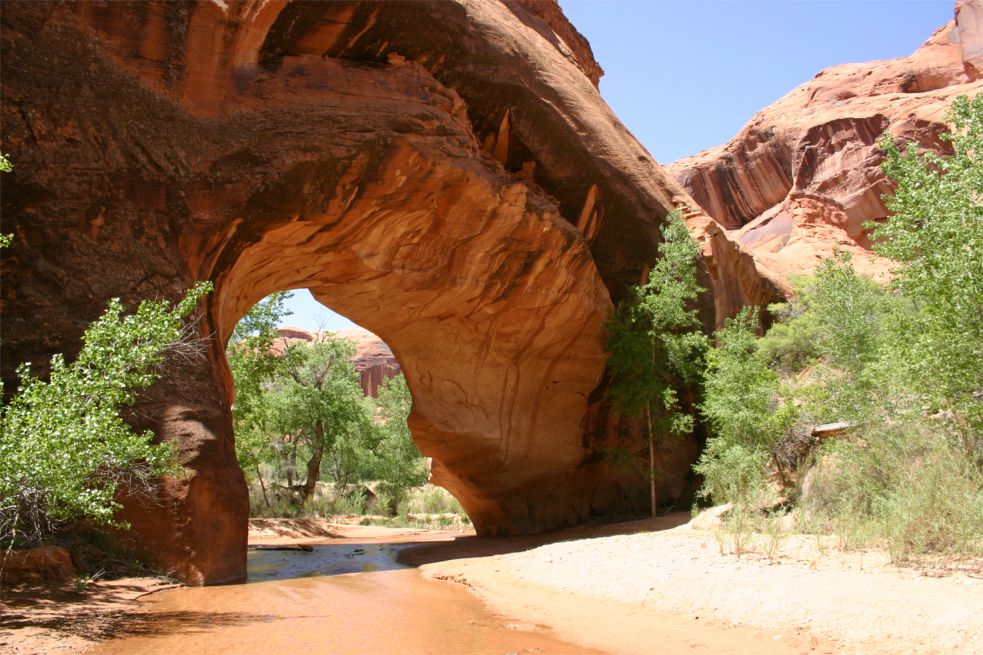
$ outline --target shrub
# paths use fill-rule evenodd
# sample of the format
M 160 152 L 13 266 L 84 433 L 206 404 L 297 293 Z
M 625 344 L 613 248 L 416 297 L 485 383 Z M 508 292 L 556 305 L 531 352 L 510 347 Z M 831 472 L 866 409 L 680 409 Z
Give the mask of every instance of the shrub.
M 192 336 L 194 328 L 183 322 L 212 286 L 199 282 L 175 307 L 160 301 L 143 301 L 135 313 L 124 316 L 123 304 L 117 299 L 110 300 L 106 312 L 83 333 L 81 350 L 74 362 L 68 363 L 62 355 L 52 357 L 48 382 L 32 376 L 29 362 L 18 367 L 21 384 L 11 401 L 3 408 L 0 424 L 0 539 L 14 541 L 19 535 L 38 542 L 66 522 L 84 519 L 100 524 L 121 525 L 113 517 L 119 506 L 115 498 L 121 488 L 131 495 L 154 496 L 157 477 L 178 471 L 169 443 L 157 443 L 151 430 L 136 434 L 119 414 L 136 401 L 137 393 L 157 380 L 169 355 L 188 355 L 198 352 Z
M 783 401 L 778 377 L 757 354 L 757 312 L 747 307 L 737 317 L 728 320 L 716 335 L 717 345 L 707 353 L 707 370 L 701 411 L 706 418 L 712 434 L 694 470 L 703 476 L 704 482 L 699 495 L 716 503 L 747 500 L 762 489 L 771 449 L 780 436 L 793 425 L 796 417 L 793 407 Z
M 983 525 L 983 486 L 978 469 L 965 455 L 957 438 L 934 419 L 924 418 L 894 425 L 875 425 L 865 430 L 861 438 L 835 441 L 824 447 L 821 461 L 830 463 L 817 467 L 818 475 L 815 484 L 823 493 L 803 495 L 803 510 L 811 515 L 814 524 L 828 528 L 844 536 L 846 542 L 858 545 L 881 542 L 887 545 L 895 562 L 933 553 L 962 557 L 982 554 L 981 529 Z

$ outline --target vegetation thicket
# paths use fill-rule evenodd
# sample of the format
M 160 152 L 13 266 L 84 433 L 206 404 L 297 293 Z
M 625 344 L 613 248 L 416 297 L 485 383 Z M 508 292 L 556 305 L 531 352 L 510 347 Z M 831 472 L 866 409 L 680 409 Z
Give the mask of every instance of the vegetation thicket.
M 804 529 L 834 532 L 847 544 L 885 543 L 897 561 L 925 554 L 968 556 L 983 552 L 983 164 L 983 96 L 956 99 L 950 112 L 952 156 L 921 152 L 913 144 L 902 150 L 890 138 L 883 141 L 885 173 L 898 187 L 886 201 L 892 214 L 885 223 L 871 226 L 876 252 L 897 262 L 890 285 L 882 286 L 857 274 L 845 253 L 823 262 L 813 276 L 796 281 L 793 300 L 770 308 L 777 323 L 761 338 L 756 315 L 747 309 L 716 334 L 716 347 L 709 352 L 702 411 L 713 434 L 696 468 L 704 477 L 703 496 L 714 502 L 735 502 L 734 521 L 743 524 L 763 507 L 778 507 L 797 500 L 796 515 Z M 846 423 L 846 433 L 819 442 L 812 426 L 835 422 Z
M 178 357 L 197 357 L 200 353 L 196 322 L 186 320 L 211 288 L 210 283 L 198 283 L 175 305 L 160 301 L 142 301 L 136 312 L 125 316 L 121 300 L 111 299 L 104 314 L 85 330 L 79 355 L 70 363 L 61 355 L 52 356 L 47 382 L 33 375 L 29 361 L 18 366 L 20 385 L 0 414 L 0 540 L 10 547 L 17 543 L 35 543 L 49 537 L 66 523 L 83 519 L 96 524 L 121 525 L 113 516 L 118 508 L 117 493 L 124 490 L 131 496 L 155 497 L 157 479 L 164 474 L 179 474 L 180 468 L 169 443 L 157 443 L 153 431 L 135 432 L 121 416 L 136 401 L 137 393 L 159 379 L 165 365 Z

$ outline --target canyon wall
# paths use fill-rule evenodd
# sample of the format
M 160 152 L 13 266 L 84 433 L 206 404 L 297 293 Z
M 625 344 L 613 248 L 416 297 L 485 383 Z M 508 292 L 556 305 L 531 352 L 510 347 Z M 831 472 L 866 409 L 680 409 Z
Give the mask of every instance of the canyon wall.
M 347 328 L 331 332 L 334 337 L 346 339 L 352 342 L 356 349 L 352 363 L 359 376 L 363 394 L 368 397 L 378 397 L 378 389 L 385 380 L 397 376 L 401 371 L 399 364 L 388 345 L 375 334 L 360 328 Z M 287 345 L 295 341 L 311 342 L 318 338 L 318 333 L 290 326 L 286 326 L 277 329 L 279 337 L 274 346 L 278 353 Z
M 960 95 L 974 96 L 983 90 L 980 63 L 983 51 L 983 6 L 979 0 L 958 0 L 954 21 L 936 31 L 913 55 L 892 60 L 836 66 L 823 71 L 759 113 L 727 144 L 683 159 L 666 167 L 716 224 L 708 228 L 701 218 L 691 224 L 695 233 L 722 232 L 753 259 L 759 277 L 784 288 L 795 275 L 809 273 L 836 249 L 852 252 L 858 271 L 877 277 L 886 274 L 890 265 L 872 254 L 864 222 L 884 220 L 888 214 L 881 196 L 893 190 L 879 168 L 884 156 L 877 143 L 887 133 L 900 142 L 914 142 L 940 153 L 952 152 L 939 135 L 948 130 L 944 116 L 953 99 Z

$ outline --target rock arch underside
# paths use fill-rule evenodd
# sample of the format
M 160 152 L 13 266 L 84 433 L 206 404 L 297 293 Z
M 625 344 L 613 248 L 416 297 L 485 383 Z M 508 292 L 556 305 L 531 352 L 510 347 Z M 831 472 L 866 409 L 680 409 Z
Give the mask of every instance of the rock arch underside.
M 31 360 L 42 374 L 51 353 L 76 353 L 81 332 L 114 295 L 133 305 L 143 298 L 176 298 L 196 280 L 211 279 L 216 287 L 202 308 L 201 333 L 212 336 L 202 362 L 172 368 L 143 396 L 131 420 L 176 443 L 187 475 L 165 481 L 161 506 L 124 501 L 131 543 L 190 583 L 217 583 L 244 578 L 248 493 L 235 457 L 229 405 L 233 391 L 222 346 L 236 321 L 259 299 L 274 291 L 308 286 L 317 298 L 381 336 L 399 358 L 414 397 L 410 426 L 423 453 L 434 459 L 433 480 L 456 494 L 481 534 L 518 534 L 558 528 L 597 516 L 627 513 L 647 506 L 646 484 L 609 468 L 604 451 L 634 436 L 604 404 L 603 320 L 609 308 L 652 262 L 662 217 L 677 205 L 698 216 L 699 211 L 615 117 L 595 89 L 601 72 L 585 42 L 553 3 L 481 0 L 450 2 L 278 2 L 250 1 L 61 3 L 5 2 L 2 10 L 3 146 L 16 166 L 3 180 L 3 227 L 17 236 L 3 259 L 3 375 L 13 389 L 15 362 Z M 683 496 L 696 442 L 683 442 L 661 454 L 669 471 L 659 487 L 663 497 Z

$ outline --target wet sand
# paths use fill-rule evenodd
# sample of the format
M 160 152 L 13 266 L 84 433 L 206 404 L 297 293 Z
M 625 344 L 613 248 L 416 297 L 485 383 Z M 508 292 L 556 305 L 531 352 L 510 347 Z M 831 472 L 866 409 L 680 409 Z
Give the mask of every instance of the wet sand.
M 101 655 L 194 653 L 360 653 L 440 654 L 445 653 L 494 653 L 589 654 L 602 652 L 556 639 L 543 627 L 515 623 L 490 611 L 466 589 L 422 578 L 417 571 L 396 562 L 397 545 L 348 541 L 314 547 L 313 551 L 255 551 L 250 554 L 250 582 L 243 585 L 165 590 L 148 599 L 148 612 L 140 619 L 138 630 L 124 630 L 123 634 L 87 652 Z
M 284 520 L 257 524 L 251 534 L 250 583 L 220 587 L 167 589 L 141 599 L 138 607 L 106 596 L 110 583 L 97 583 L 93 592 L 75 602 L 17 605 L 14 623 L 0 620 L 0 651 L 16 653 L 226 653 L 267 655 L 305 653 L 425 654 L 608 653 L 673 655 L 677 653 L 753 654 L 977 653 L 982 633 L 974 608 L 981 607 L 983 587 L 971 572 L 936 580 L 874 562 L 872 553 L 862 554 L 859 564 L 832 554 L 785 553 L 778 562 L 732 557 L 719 552 L 711 533 L 688 526 L 686 514 L 623 524 L 581 527 L 545 537 L 495 538 Z M 135 582 L 125 588 L 132 597 L 139 587 Z

